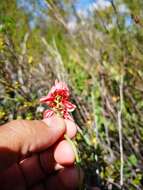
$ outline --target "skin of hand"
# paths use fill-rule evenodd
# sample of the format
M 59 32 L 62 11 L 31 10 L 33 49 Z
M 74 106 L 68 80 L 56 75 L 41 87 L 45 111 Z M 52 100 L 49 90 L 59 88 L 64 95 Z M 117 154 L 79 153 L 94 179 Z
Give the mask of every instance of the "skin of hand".
M 78 185 L 79 181 L 79 172 L 73 165 L 75 158 L 74 153 L 69 143 L 62 137 L 66 133 L 72 139 L 76 135 L 77 129 L 76 124 L 69 120 L 65 120 L 56 116 L 49 118 L 42 121 L 35 120 L 31 121 L 23 120 L 15 120 L 8 123 L 0 127 L 0 190 L 7 190 L 11 189 L 16 190 L 24 190 L 28 189 L 35 190 L 43 190 L 45 189 L 52 190 L 56 189 L 61 190 L 72 190 L 76 189 Z

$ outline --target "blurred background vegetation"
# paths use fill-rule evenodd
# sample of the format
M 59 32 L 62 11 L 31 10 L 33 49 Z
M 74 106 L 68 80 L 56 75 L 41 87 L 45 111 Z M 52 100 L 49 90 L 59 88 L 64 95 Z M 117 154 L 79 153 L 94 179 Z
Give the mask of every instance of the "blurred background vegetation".
M 85 181 L 82 189 L 93 189 L 96 187 L 103 189 L 121 189 L 139 190 L 143 189 L 143 81 L 143 0 L 41 0 L 1 0 L 0 5 L 0 125 L 12 119 L 41 119 L 44 106 L 39 104 L 39 98 L 46 94 L 56 79 L 67 82 L 71 90 L 71 100 L 78 106 L 73 115 L 79 126 L 76 141 L 80 154 L 82 167 L 85 171 Z

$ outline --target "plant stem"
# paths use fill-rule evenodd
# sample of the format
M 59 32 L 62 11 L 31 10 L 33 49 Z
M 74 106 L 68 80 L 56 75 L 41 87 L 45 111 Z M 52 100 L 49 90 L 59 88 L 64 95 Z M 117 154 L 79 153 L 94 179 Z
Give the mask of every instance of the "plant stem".
M 69 143 L 71 145 L 75 155 L 76 163 L 78 171 L 79 179 L 79 184 L 78 189 L 81 190 L 82 188 L 81 178 L 82 180 L 81 176 L 80 169 L 80 161 L 76 147 L 73 141 L 65 134 L 64 136 L 65 138 Z
M 124 182 L 123 179 L 123 173 L 124 175 L 123 171 L 124 167 L 123 150 L 123 144 L 122 129 L 122 120 L 123 104 L 123 75 L 121 76 L 120 87 L 120 110 L 118 112 L 118 125 L 119 137 L 120 153 L 120 164 L 121 162 L 120 169 L 120 184 L 122 188 Z
M 69 143 L 71 145 L 75 155 L 76 162 L 77 164 L 81 162 L 80 161 L 76 147 L 73 141 L 65 134 L 64 136 L 65 138 Z

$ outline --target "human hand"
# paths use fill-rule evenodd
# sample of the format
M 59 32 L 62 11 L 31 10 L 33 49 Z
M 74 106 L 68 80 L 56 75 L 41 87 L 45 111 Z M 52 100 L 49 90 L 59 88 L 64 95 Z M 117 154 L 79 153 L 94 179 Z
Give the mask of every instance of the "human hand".
M 59 189 L 57 190 L 64 189 L 74 189 L 78 186 L 79 176 L 79 171 L 72 167 L 75 157 L 71 147 L 63 138 L 64 133 L 66 132 L 70 138 L 74 137 L 76 133 L 76 124 L 68 120 L 64 120 L 55 116 L 51 118 L 41 121 L 33 120 L 35 121 L 17 120 L 13 121 L 4 125 L 0 127 L 0 189 L 5 189 L 24 190 L 27 188 L 32 190 L 39 189 L 41 190 L 46 189 L 50 190 Z M 57 170 L 59 172 L 54 172 Z

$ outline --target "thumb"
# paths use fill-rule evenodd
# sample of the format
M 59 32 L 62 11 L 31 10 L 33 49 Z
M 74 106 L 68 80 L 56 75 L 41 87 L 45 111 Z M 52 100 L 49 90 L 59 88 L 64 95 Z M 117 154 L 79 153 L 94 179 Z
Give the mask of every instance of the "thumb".
M 18 120 L 12 121 L 0 127 L 0 161 L 1 165 L 0 170 L 5 168 L 16 162 L 20 159 L 23 159 L 23 157 L 27 157 L 29 154 L 41 151 L 46 149 L 52 145 L 64 134 L 65 130 L 65 124 L 63 119 L 56 117 L 52 117 L 45 121 L 47 122 L 35 120 L 34 121 Z

